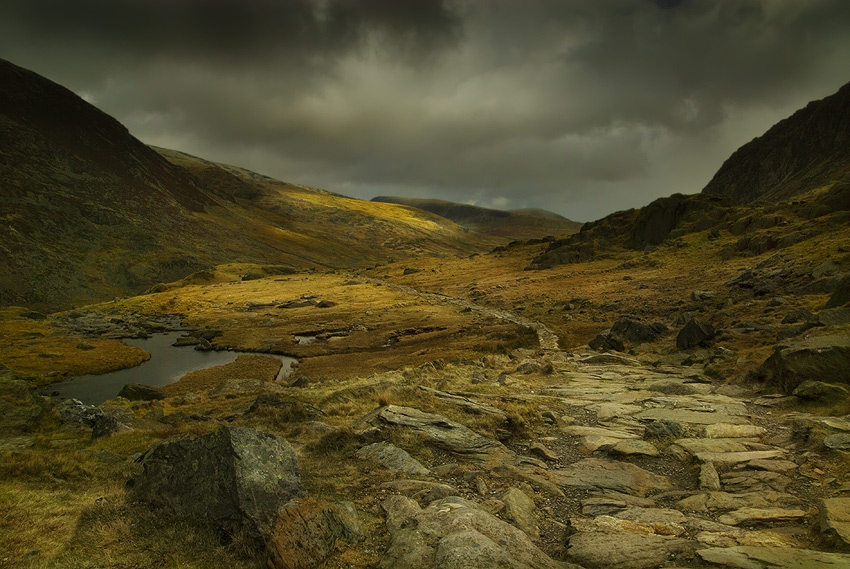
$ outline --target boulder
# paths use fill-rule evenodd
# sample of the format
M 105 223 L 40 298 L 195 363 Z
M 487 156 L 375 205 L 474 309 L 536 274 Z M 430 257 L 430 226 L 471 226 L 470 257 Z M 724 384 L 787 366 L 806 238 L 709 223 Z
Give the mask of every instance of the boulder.
M 667 327 L 663 324 L 659 323 L 647 324 L 628 317 L 621 317 L 611 326 L 611 333 L 625 341 L 635 343 L 652 342 L 656 340 L 663 334 L 667 332 Z
M 364 539 L 353 503 L 345 502 L 335 504 L 311 498 L 299 498 L 289 502 L 279 511 L 268 545 L 268 564 L 271 569 L 313 569 L 333 554 L 339 541 L 354 544 Z
M 850 301 L 850 275 L 844 275 L 837 283 L 837 284 L 825 306 L 825 308 L 833 308 L 845 305 Z
M 777 347 L 773 354 L 759 367 L 758 374 L 766 382 L 780 386 L 786 393 L 791 394 L 803 382 L 817 378 L 818 381 L 846 385 L 850 382 L 850 337 L 839 335 L 812 337 Z
M 568 547 L 568 557 L 588 569 L 648 569 L 658 567 L 668 562 L 673 558 L 690 557 L 695 547 L 693 542 L 673 536 L 619 532 L 583 532 L 570 537 Z
M 117 396 L 132 401 L 148 401 L 161 400 L 166 398 L 166 394 L 160 389 L 148 385 L 136 383 L 131 383 L 123 386 Z
M 599 351 L 616 351 L 623 352 L 626 350 L 625 345 L 621 339 L 615 335 L 610 330 L 606 330 L 598 335 L 592 340 L 588 344 L 590 348 Z
M 695 318 L 689 320 L 678 334 L 676 340 L 676 345 L 678 349 L 683 350 L 699 346 L 708 346 L 716 334 L 714 327 L 710 324 Z
M 390 543 L 379 564 L 381 569 L 491 569 L 515 568 L 520 569 L 577 569 L 573 565 L 554 561 L 536 546 L 525 533 L 462 498 L 454 496 L 433 502 L 423 510 L 414 500 L 401 496 L 392 496 L 381 504 L 387 515 L 387 525 L 390 535 Z
M 821 381 L 807 380 L 799 384 L 793 391 L 793 395 L 805 400 L 816 401 L 823 401 L 827 402 L 845 399 L 850 395 L 850 390 L 843 386 L 832 383 L 826 383 Z
M 133 499 L 167 507 L 179 514 L 207 518 L 226 531 L 241 533 L 252 539 L 264 541 L 268 538 L 280 508 L 294 498 L 305 497 L 305 491 L 301 485 L 296 456 L 288 442 L 278 436 L 243 427 L 221 426 L 214 432 L 194 438 L 172 438 L 153 446 L 138 459 L 144 471 L 127 483 L 128 494 Z

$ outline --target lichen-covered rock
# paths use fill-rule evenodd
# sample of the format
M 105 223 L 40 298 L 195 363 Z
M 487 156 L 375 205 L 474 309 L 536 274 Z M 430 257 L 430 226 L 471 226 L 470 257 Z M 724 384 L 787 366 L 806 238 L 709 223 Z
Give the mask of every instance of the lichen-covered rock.
M 351 503 L 346 502 L 335 504 L 311 498 L 294 499 L 285 505 L 279 512 L 268 546 L 269 554 L 269 568 L 274 569 L 312 569 L 333 554 L 337 546 L 337 542 L 355 543 L 361 541 L 363 537 L 356 511 Z
M 169 507 L 179 514 L 206 517 L 229 531 L 241 532 L 250 538 L 264 540 L 270 533 L 279 509 L 291 499 L 306 496 L 301 484 L 296 455 L 288 442 L 278 436 L 243 427 L 223 426 L 212 433 L 195 438 L 180 438 L 170 439 L 152 447 L 139 459 L 144 469 L 142 473 L 128 482 L 128 493 L 132 499 Z

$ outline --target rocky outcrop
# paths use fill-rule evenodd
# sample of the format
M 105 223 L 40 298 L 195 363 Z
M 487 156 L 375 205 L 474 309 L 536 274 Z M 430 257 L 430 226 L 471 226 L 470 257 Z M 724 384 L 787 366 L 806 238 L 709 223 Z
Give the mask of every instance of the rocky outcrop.
M 296 456 L 291 446 L 281 437 L 242 427 L 222 426 L 212 433 L 192 439 L 184 438 L 169 439 L 152 447 L 139 459 L 144 471 L 128 482 L 127 487 L 131 499 L 168 507 L 179 514 L 207 518 L 228 531 L 239 532 L 258 541 L 263 541 L 269 536 L 279 509 L 291 499 L 306 496 L 301 483 Z
M 776 124 L 764 134 L 741 147 L 728 158 L 703 190 L 703 194 L 716 194 L 730 196 L 742 203 L 757 201 L 776 201 L 793 196 L 834 181 L 835 173 L 848 170 L 850 153 L 850 112 L 850 83 L 832 95 L 821 100 L 811 102 L 804 108 Z
M 378 426 L 392 425 L 418 432 L 433 444 L 467 460 L 489 463 L 502 461 L 513 456 L 512 452 L 499 442 L 479 434 L 458 423 L 453 422 L 442 416 L 423 412 L 418 409 L 392 405 L 378 409 L 361 421 Z
M 824 336 L 807 338 L 784 346 L 779 346 L 775 351 L 762 365 L 758 371 L 758 375 L 762 380 L 781 387 L 785 393 L 791 394 L 805 381 L 815 379 L 821 382 L 844 384 L 850 383 L 850 338 L 843 336 Z

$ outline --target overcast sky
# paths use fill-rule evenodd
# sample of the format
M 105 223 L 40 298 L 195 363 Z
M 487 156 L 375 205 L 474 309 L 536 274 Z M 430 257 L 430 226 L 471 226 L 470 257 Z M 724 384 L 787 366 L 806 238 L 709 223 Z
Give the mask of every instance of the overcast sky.
M 438 198 L 496 208 L 542 207 L 583 222 L 672 193 L 698 193 L 732 151 L 808 102 L 831 94 L 850 79 L 850 0 L 494 0 L 440 1 L 422 0 L 3 0 L 0 4 L 0 56 L 65 85 L 123 123 L 141 141 L 244 167 L 287 181 L 314 186 L 367 200 L 380 194 Z

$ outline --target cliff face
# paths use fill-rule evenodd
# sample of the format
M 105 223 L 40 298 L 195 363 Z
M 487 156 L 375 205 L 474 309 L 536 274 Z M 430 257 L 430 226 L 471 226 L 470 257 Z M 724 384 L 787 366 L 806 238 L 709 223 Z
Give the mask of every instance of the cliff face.
M 741 147 L 726 160 L 702 193 L 728 195 L 741 203 L 778 201 L 795 196 L 846 177 L 850 174 L 850 82 L 833 95 L 811 103 L 775 125 L 764 134 Z

